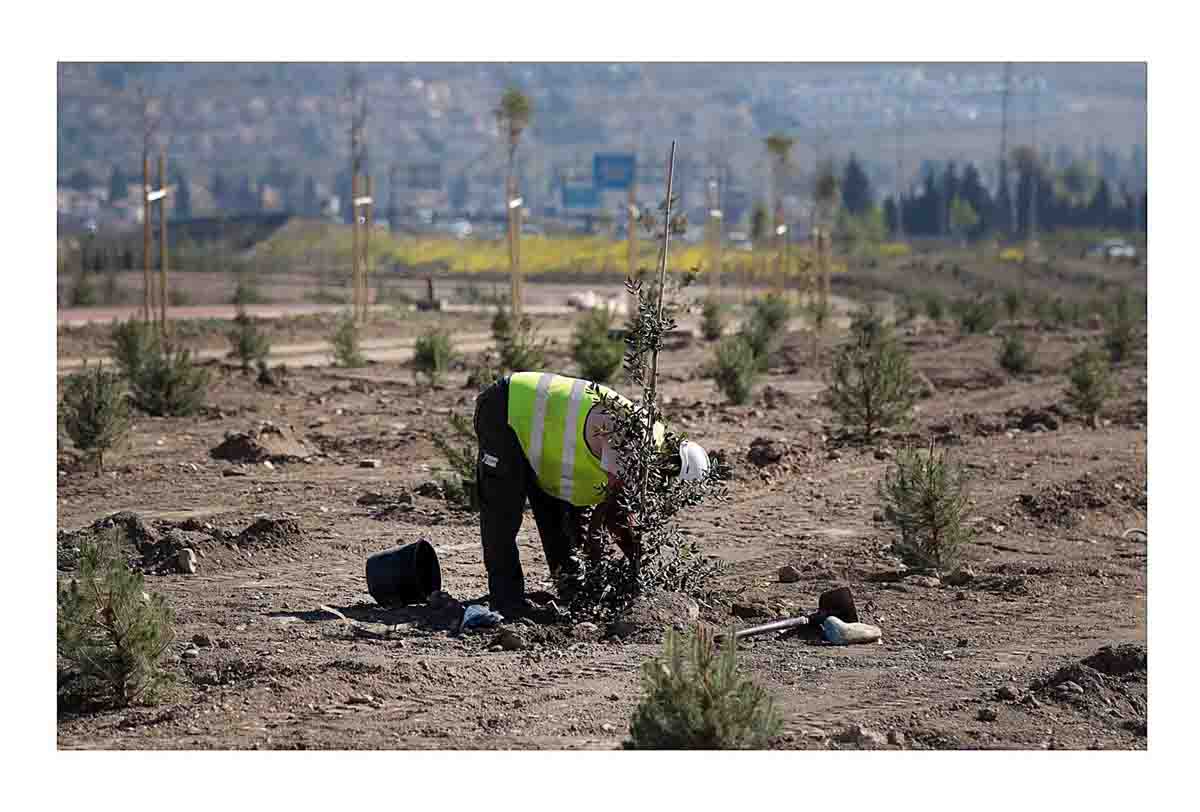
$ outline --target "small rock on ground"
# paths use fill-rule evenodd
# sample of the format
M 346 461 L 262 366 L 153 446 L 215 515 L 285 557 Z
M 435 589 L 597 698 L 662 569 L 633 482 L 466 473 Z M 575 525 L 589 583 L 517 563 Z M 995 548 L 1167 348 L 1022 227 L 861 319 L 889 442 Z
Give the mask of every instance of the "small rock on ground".
M 841 743 L 854 745 L 861 748 L 872 747 L 881 747 L 887 745 L 887 740 L 883 734 L 878 731 L 855 724 L 846 728 L 836 736 L 835 740 Z
M 523 636 L 509 629 L 506 629 L 501 631 L 494 641 L 494 645 L 498 645 L 503 650 L 513 651 L 527 648 L 527 642 Z
M 945 583 L 951 586 L 964 586 L 974 580 L 975 574 L 973 570 L 969 567 L 958 567 L 943 579 Z
M 793 583 L 800 580 L 801 575 L 798 569 L 791 565 L 784 565 L 778 569 L 778 578 L 781 583 Z
M 979 721 L 990 722 L 996 721 L 998 717 L 997 712 L 992 708 L 986 707 L 980 709 L 978 713 L 977 718 Z
M 572 634 L 577 639 L 590 641 L 599 639 L 603 632 L 597 624 L 590 622 L 582 622 L 577 624 L 573 627 Z
M 194 551 L 188 548 L 184 548 L 176 554 L 176 566 L 179 572 L 187 574 L 195 574 L 197 570 L 198 560 Z

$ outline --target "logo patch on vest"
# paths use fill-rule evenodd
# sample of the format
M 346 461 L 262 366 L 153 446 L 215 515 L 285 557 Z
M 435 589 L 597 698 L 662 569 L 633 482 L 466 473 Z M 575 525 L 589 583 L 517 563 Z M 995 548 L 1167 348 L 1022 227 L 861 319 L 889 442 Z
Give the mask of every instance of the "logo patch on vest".
M 492 468 L 496 467 L 499 461 L 497 457 L 489 453 L 483 453 L 483 463 L 487 466 Z

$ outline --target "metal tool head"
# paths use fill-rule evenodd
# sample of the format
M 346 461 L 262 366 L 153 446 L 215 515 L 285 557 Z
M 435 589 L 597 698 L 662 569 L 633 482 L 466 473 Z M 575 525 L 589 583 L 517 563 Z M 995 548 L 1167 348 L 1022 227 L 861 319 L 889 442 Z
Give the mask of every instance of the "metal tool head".
M 826 592 L 819 597 L 818 611 L 828 616 L 833 616 L 847 623 L 859 623 L 859 618 L 850 587 L 840 587 Z

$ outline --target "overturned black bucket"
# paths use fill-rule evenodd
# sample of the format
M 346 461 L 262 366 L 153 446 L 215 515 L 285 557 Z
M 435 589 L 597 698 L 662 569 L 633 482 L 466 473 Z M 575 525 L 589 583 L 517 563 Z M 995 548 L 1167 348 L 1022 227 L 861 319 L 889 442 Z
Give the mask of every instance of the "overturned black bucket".
M 441 589 L 441 573 L 436 551 L 428 541 L 422 539 L 415 542 L 370 556 L 366 563 L 366 577 L 368 591 L 378 604 L 385 606 L 402 605 L 425 602 L 431 594 Z

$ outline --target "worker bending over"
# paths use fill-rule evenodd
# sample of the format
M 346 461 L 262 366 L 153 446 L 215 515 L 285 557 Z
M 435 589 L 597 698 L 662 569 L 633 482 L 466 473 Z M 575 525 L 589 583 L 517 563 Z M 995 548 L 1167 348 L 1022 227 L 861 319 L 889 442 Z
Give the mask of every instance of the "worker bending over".
M 542 611 L 525 597 L 525 583 L 516 540 L 528 498 L 551 574 L 561 599 L 582 579 L 582 566 L 575 553 L 601 524 L 609 530 L 625 557 L 636 561 L 640 550 L 635 531 L 618 505 L 617 495 L 622 485 L 621 465 L 608 438 L 614 424 L 600 396 L 603 392 L 622 408 L 633 408 L 632 403 L 608 388 L 583 380 L 550 373 L 518 372 L 494 382 L 477 397 L 473 423 L 479 446 L 476 477 L 481 517 L 481 535 L 492 608 L 509 618 L 539 615 Z M 678 444 L 679 479 L 700 480 L 709 469 L 709 457 L 700 445 L 684 440 Z M 661 423 L 655 423 L 654 436 L 660 450 L 674 447 Z

